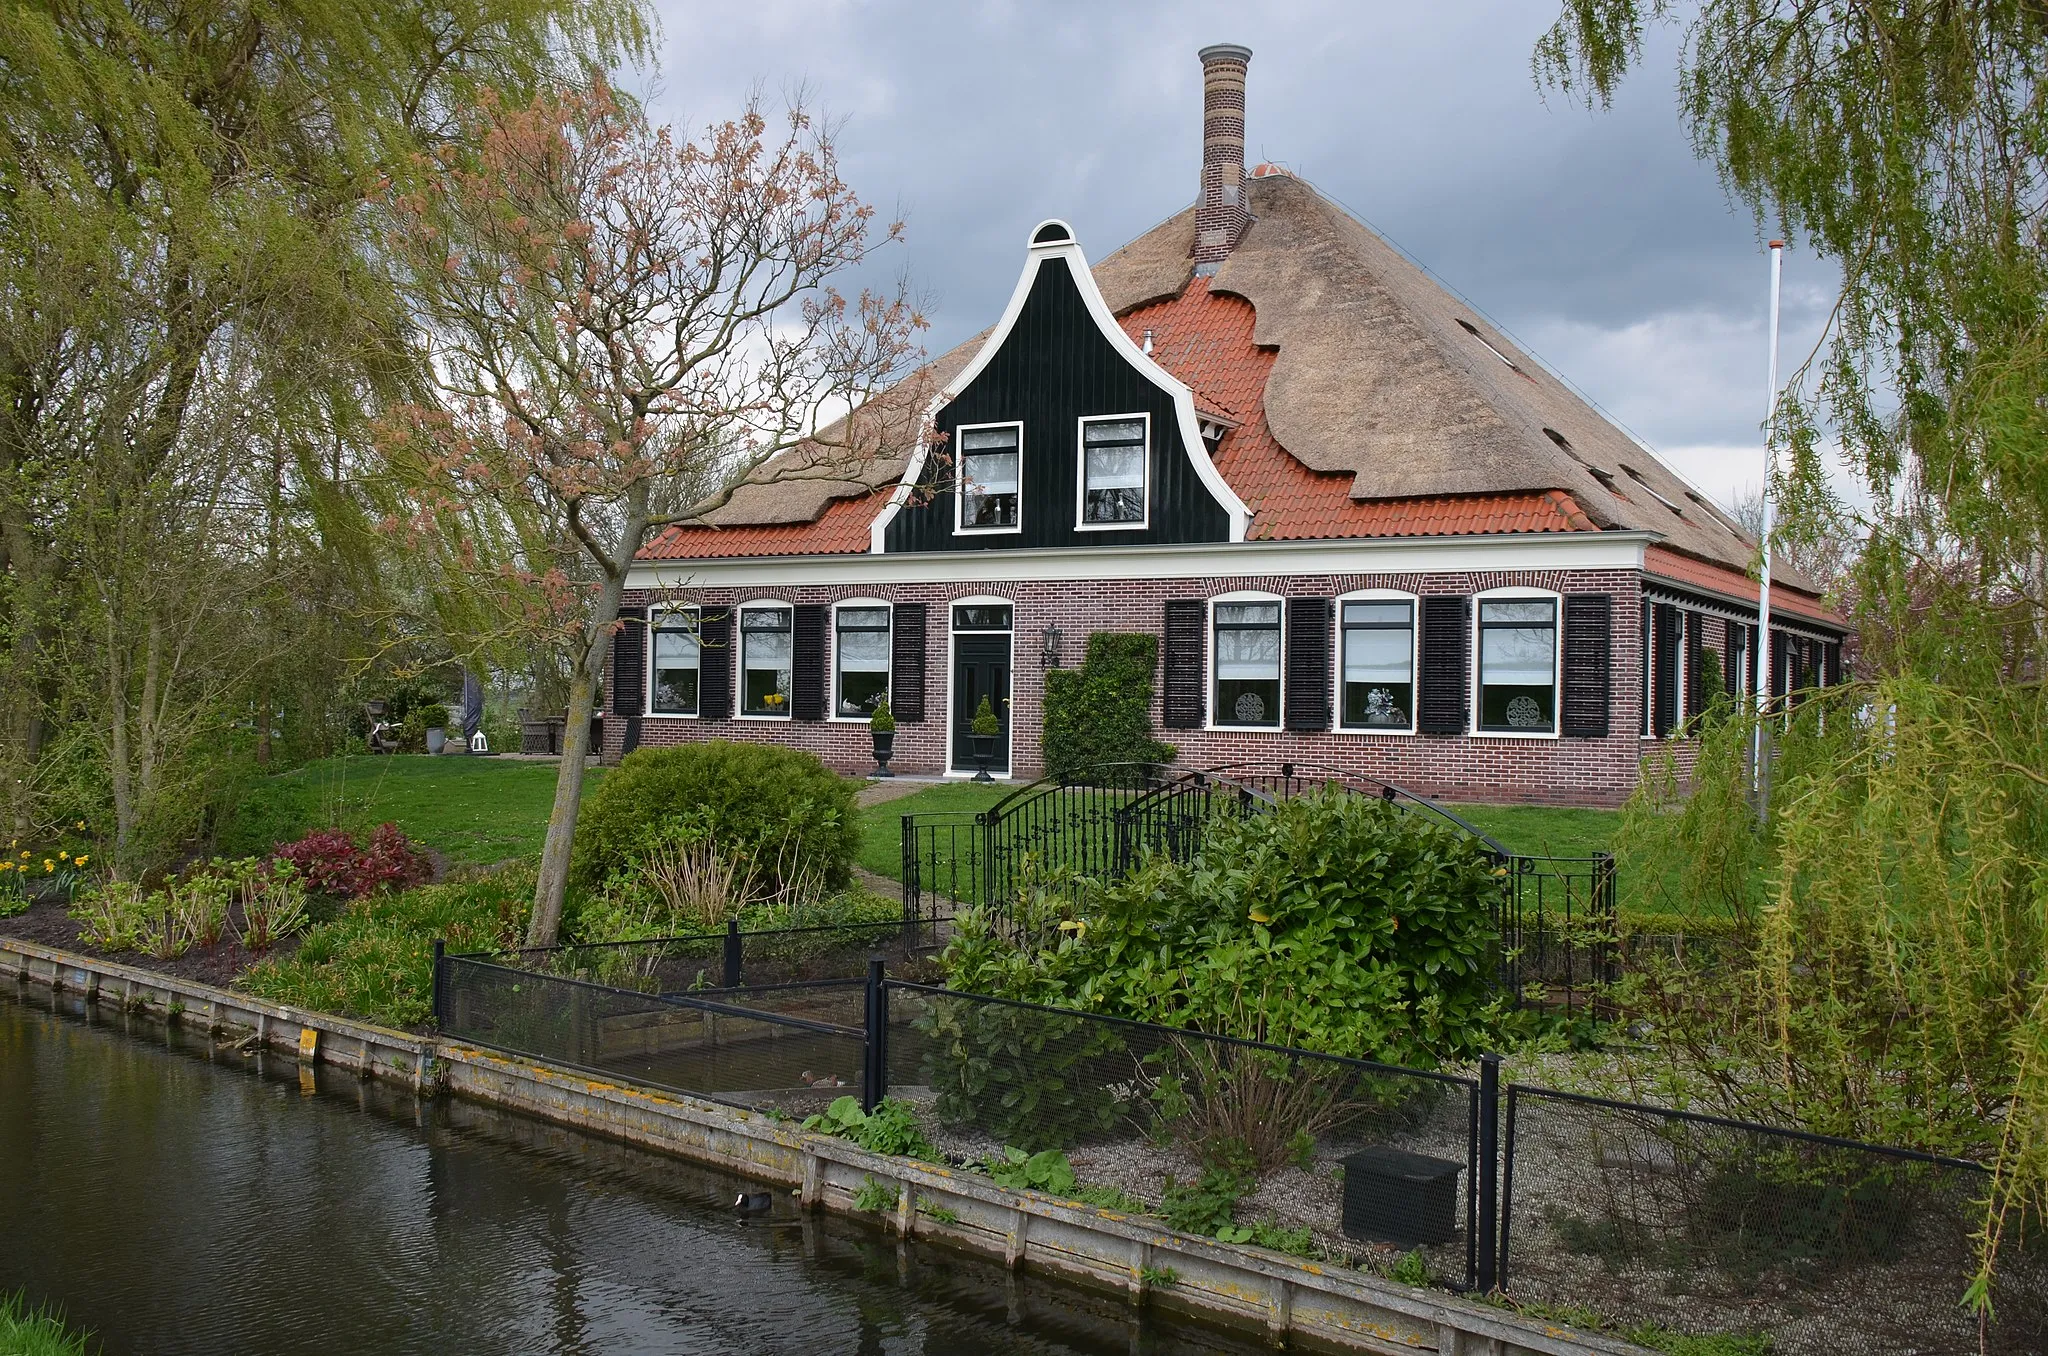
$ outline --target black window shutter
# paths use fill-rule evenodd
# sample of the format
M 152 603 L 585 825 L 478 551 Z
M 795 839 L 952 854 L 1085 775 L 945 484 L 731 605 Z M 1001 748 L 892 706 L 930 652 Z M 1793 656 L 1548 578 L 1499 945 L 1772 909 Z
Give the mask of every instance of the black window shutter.
M 1677 725 L 1678 695 L 1678 661 L 1681 643 L 1680 616 L 1677 607 L 1658 603 L 1653 609 L 1654 631 L 1654 699 L 1652 732 L 1658 739 L 1670 735 Z
M 1205 718 L 1204 603 L 1199 600 L 1172 600 L 1165 603 L 1164 623 L 1163 723 L 1167 728 L 1201 729 Z
M 1562 734 L 1569 737 L 1603 737 L 1610 733 L 1612 642 L 1612 599 L 1608 594 L 1576 594 L 1563 599 L 1563 693 Z
M 1684 618 L 1685 626 L 1685 649 L 1686 671 L 1685 675 L 1686 709 L 1689 724 L 1704 710 L 1706 695 L 1703 681 L 1702 662 L 1705 616 L 1698 613 L 1687 613 Z
M 1320 598 L 1291 598 L 1286 603 L 1286 668 L 1284 702 L 1286 728 L 1293 731 L 1309 732 L 1330 730 L 1332 722 L 1331 686 L 1332 678 L 1332 600 Z
M 1838 686 L 1844 681 L 1842 662 L 1842 641 L 1837 640 L 1825 644 L 1823 648 L 1825 682 L 1828 687 Z
M 712 611 L 707 609 L 700 613 L 699 629 L 700 643 L 699 713 L 702 718 L 715 719 L 729 718 L 732 713 L 733 678 L 733 622 L 731 611 Z
M 610 686 L 606 705 L 609 713 L 621 716 L 639 716 L 645 709 L 645 690 L 647 630 L 646 625 L 647 609 L 643 607 L 622 607 L 619 611 L 619 624 L 612 637 L 611 670 Z
M 1730 696 L 1739 696 L 1742 690 L 1743 668 L 1751 659 L 1748 643 L 1748 626 L 1734 621 L 1724 621 L 1723 669 L 1724 691 Z
M 899 603 L 894 606 L 892 614 L 891 712 L 898 723 L 922 723 L 926 718 L 926 639 L 927 605 L 923 603 Z
M 1772 633 L 1770 662 L 1771 676 L 1771 687 L 1770 694 L 1774 701 L 1781 701 L 1787 696 L 1793 657 L 1791 651 L 1792 638 L 1788 633 L 1775 629 Z
M 793 610 L 791 697 L 791 715 L 794 720 L 817 721 L 824 719 L 826 702 L 825 639 L 827 607 L 813 604 L 795 606 Z
M 1463 734 L 1467 729 L 1469 697 L 1470 600 L 1468 596 L 1426 596 L 1421 602 L 1421 694 L 1418 703 L 1418 730 L 1432 734 Z

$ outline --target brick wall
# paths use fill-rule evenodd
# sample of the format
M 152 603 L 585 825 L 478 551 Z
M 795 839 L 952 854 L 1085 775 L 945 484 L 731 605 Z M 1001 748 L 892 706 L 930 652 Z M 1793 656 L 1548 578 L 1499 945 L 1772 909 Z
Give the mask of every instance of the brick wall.
M 1617 805 L 1634 789 L 1647 745 L 1642 739 L 1639 576 L 1631 570 L 1243 577 L 1163 581 L 1131 579 L 1088 583 L 984 583 L 786 588 L 771 596 L 791 604 L 829 603 L 857 597 L 928 603 L 926 722 L 899 724 L 892 768 L 911 774 L 937 774 L 947 767 L 949 602 L 976 595 L 1006 597 L 1013 603 L 1012 773 L 1020 782 L 1038 774 L 1044 627 L 1060 628 L 1064 664 L 1078 664 L 1091 630 L 1161 631 L 1164 602 L 1253 589 L 1288 596 L 1332 596 L 1364 588 L 1392 588 L 1423 594 L 1470 593 L 1513 585 L 1613 595 L 1613 688 L 1608 737 L 1527 739 L 1325 732 L 1161 730 L 1185 766 L 1209 766 L 1244 759 L 1279 759 L 1335 765 L 1434 796 L 1460 800 L 1596 805 Z M 801 722 L 742 718 L 706 719 L 647 716 L 641 721 L 643 747 L 719 737 L 774 742 L 810 750 L 841 771 L 861 774 L 872 768 L 870 735 L 864 721 Z M 768 596 L 726 589 L 681 590 L 664 601 L 726 607 Z M 622 719 L 605 721 L 606 761 L 620 757 L 625 730 Z M 628 607 L 662 600 L 646 593 L 630 593 Z

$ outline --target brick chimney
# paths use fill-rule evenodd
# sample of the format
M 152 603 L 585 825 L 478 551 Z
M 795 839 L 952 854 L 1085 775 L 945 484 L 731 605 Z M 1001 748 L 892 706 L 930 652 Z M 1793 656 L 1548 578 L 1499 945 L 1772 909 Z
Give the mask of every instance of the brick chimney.
M 1250 48 L 1231 43 L 1205 47 L 1199 53 L 1204 75 L 1203 144 L 1201 194 L 1198 204 L 1193 255 L 1197 275 L 1208 276 L 1230 253 L 1252 221 L 1244 199 L 1245 92 Z

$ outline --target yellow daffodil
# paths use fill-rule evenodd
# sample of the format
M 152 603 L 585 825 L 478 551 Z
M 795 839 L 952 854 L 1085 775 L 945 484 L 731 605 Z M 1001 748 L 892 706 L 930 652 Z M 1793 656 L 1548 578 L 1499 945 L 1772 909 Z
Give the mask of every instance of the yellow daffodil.
M 79 866 L 85 865 L 88 859 L 87 854 L 80 854 L 74 861 L 74 865 Z
M 76 822 L 76 828 L 83 831 L 86 827 L 86 822 L 82 820 Z
M 28 859 L 31 855 L 28 850 L 22 850 L 19 855 L 23 859 Z
M 51 859 L 45 858 L 43 864 L 46 873 L 55 871 L 55 863 Z
M 57 855 L 59 860 L 68 861 L 69 857 L 68 851 L 61 849 Z
M 1250 911 L 1249 917 L 1251 921 L 1261 924 L 1267 924 L 1271 922 L 1271 916 L 1262 910 L 1256 908 Z
M 0 862 L 0 871 L 7 871 L 13 869 L 13 864 L 10 862 Z

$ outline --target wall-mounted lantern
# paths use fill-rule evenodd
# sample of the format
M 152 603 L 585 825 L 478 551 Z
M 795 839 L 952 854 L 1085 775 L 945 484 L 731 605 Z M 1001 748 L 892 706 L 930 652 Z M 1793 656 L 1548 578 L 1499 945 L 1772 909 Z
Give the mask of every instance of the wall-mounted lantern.
M 1042 656 L 1044 667 L 1048 669 L 1059 668 L 1061 663 L 1061 645 L 1062 633 L 1058 627 L 1050 625 L 1044 628 Z

